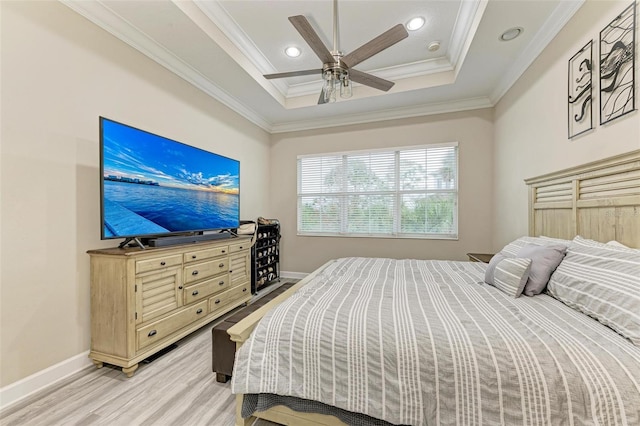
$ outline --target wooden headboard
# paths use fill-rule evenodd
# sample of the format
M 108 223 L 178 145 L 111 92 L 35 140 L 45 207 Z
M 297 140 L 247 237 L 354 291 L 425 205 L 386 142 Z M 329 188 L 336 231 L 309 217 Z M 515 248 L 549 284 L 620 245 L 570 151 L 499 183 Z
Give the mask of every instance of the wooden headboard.
M 543 235 L 556 238 L 571 239 L 576 235 L 603 242 L 616 240 L 630 247 L 640 248 L 640 149 L 631 152 L 580 166 L 524 180 L 529 187 L 529 235 L 536 236 Z

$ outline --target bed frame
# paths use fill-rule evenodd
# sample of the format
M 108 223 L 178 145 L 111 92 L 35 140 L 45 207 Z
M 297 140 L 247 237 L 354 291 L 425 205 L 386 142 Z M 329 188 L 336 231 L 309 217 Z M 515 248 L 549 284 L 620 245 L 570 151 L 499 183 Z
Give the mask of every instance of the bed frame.
M 630 247 L 640 248 L 640 149 L 628 153 L 569 169 L 525 180 L 529 188 L 529 235 L 534 236 L 542 235 L 570 240 L 577 235 L 598 241 L 605 242 L 616 240 Z
M 529 235 L 534 236 L 544 235 L 550 237 L 570 239 L 577 235 L 603 242 L 616 240 L 630 247 L 640 248 L 640 149 L 625 154 L 525 180 L 529 188 Z M 346 425 L 334 416 L 296 412 L 280 405 L 262 412 L 255 413 L 255 417 L 244 419 L 240 415 L 243 395 L 236 395 L 236 426 L 247 426 L 253 424 L 257 417 L 277 423 L 300 426 L 323 425 L 329 426 Z M 330 261 L 282 294 L 229 329 L 228 332 L 238 348 L 245 342 L 261 318 L 270 310 L 306 284 L 322 270 L 334 261 Z
M 252 425 L 256 418 L 259 418 L 286 425 L 305 426 L 323 425 L 330 426 L 347 426 L 344 422 L 333 416 L 311 413 L 300 413 L 283 406 L 275 406 L 265 411 L 254 413 L 254 416 L 244 420 L 241 415 L 241 410 L 243 399 L 243 395 L 236 395 L 236 426 L 247 426 Z M 326 263 L 315 271 L 310 274 L 283 293 L 227 330 L 232 340 L 236 342 L 236 347 L 238 350 L 241 346 L 249 337 L 254 328 L 263 316 L 271 309 L 281 303 L 289 297 L 296 291 L 305 285 L 311 280 L 321 271 L 334 262 L 333 260 Z

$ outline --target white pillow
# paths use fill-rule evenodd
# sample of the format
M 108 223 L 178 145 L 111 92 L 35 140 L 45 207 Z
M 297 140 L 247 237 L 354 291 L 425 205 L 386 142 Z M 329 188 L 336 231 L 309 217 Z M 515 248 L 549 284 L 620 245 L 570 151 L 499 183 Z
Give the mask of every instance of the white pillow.
M 568 247 L 571 244 L 572 240 L 569 240 L 556 238 L 544 236 L 540 235 L 542 236 L 537 237 L 541 239 L 541 240 L 545 240 L 553 243 L 562 244 Z
M 548 286 L 548 293 L 569 306 L 596 319 L 630 340 L 636 346 L 640 347 L 640 250 L 621 248 L 587 239 L 577 236 L 569 247 L 565 257 L 551 277 Z
M 613 241 L 610 241 L 606 244 L 608 245 L 621 248 L 630 248 L 625 245 L 621 243 L 617 242 L 619 241 L 611 240 Z

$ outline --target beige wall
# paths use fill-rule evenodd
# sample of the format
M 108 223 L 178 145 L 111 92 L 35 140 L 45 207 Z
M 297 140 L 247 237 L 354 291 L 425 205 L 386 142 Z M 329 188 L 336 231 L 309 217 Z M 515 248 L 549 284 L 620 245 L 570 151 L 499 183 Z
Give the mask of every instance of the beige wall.
M 282 222 L 281 264 L 282 270 L 294 272 L 310 272 L 328 260 L 334 258 L 348 256 L 368 256 L 397 258 L 448 259 L 466 260 L 465 252 L 489 250 L 491 245 L 492 189 L 493 116 L 491 109 L 439 115 L 363 125 L 277 135 L 272 135 L 271 170 L 270 214 Z M 297 155 L 319 153 L 448 142 L 459 141 L 459 241 L 437 240 L 362 238 L 318 237 L 296 236 Z
M 493 223 L 495 234 L 492 247 L 498 251 L 504 244 L 528 232 L 527 219 L 527 189 L 523 179 L 562 169 L 640 148 L 640 115 L 636 111 L 603 126 L 599 125 L 599 96 L 598 69 L 594 68 L 594 102 L 593 106 L 595 130 L 577 137 L 572 140 L 567 140 L 567 61 L 592 38 L 594 42 L 594 59 L 597 58 L 599 31 L 628 6 L 631 2 L 601 1 L 587 0 L 583 6 L 495 107 L 495 159 Z M 638 94 L 639 78 L 636 72 L 636 108 L 640 101 Z M 636 70 L 640 69 L 636 52 Z
M 0 388 L 88 350 L 89 346 L 89 264 L 86 250 L 114 245 L 99 238 L 98 115 L 102 115 L 240 160 L 242 164 L 242 218 L 269 216 L 279 218 L 283 223 L 282 270 L 307 273 L 331 258 L 350 255 L 447 259 L 464 259 L 467 251 L 490 251 L 527 232 L 527 194 L 523 179 L 640 147 L 640 119 L 637 112 L 568 142 L 566 138 L 566 69 L 568 59 L 592 37 L 597 47 L 598 31 L 630 3 L 589 0 L 495 108 L 354 126 L 270 136 L 150 60 L 57 2 L 0 2 L 1 82 L 0 232 Z M 460 151 L 459 241 L 397 239 L 296 237 L 296 155 L 305 154 L 443 142 L 459 141 Z M 598 107 L 596 90 L 594 112 Z
M 98 116 L 102 115 L 237 159 L 241 160 L 241 208 L 243 217 L 257 217 L 267 203 L 269 135 L 58 2 L 2 2 L 1 7 L 2 114 L 1 201 L 0 213 L 2 230 L 0 268 L 1 298 L 0 386 L 4 386 L 89 350 L 89 259 L 85 252 L 93 248 L 113 246 L 114 242 L 100 241 Z

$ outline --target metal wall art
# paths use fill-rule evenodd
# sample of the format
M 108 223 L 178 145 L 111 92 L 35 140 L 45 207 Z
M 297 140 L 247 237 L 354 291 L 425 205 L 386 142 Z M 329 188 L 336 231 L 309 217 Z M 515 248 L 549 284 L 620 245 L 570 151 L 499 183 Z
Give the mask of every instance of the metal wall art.
M 600 124 L 606 123 L 635 110 L 635 37 L 636 5 L 635 1 L 600 32 Z
M 570 139 L 593 128 L 592 103 L 592 70 L 593 66 L 592 50 L 593 40 L 591 40 L 569 60 L 568 69 L 568 137 Z

